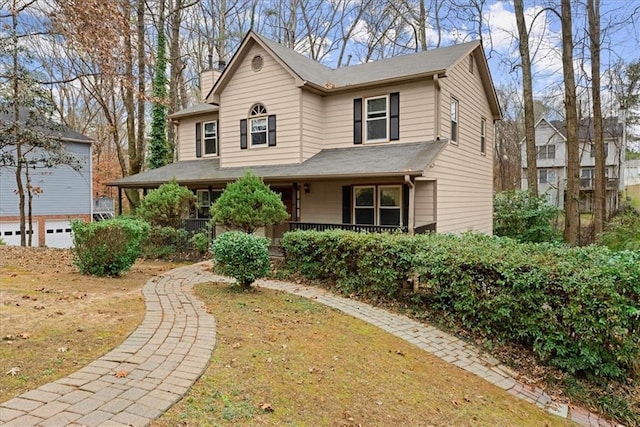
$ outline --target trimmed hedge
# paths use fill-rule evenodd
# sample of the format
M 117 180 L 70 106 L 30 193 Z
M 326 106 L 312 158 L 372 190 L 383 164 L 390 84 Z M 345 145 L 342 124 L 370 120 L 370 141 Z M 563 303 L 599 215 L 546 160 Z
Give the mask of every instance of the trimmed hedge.
M 459 236 L 434 234 L 415 236 L 396 234 L 367 234 L 339 231 L 297 231 L 285 234 L 282 244 L 288 268 L 312 279 L 326 279 L 334 281 L 341 292 L 415 304 L 454 318 L 470 331 L 495 340 L 520 343 L 531 347 L 541 360 L 572 373 L 619 378 L 638 374 L 640 348 L 640 252 L 615 252 L 603 247 L 572 248 L 550 244 L 522 244 L 511 239 L 469 234 Z M 419 276 L 420 288 L 416 293 L 403 290 L 404 284 L 413 276 Z
M 73 245 L 72 251 L 74 263 L 83 274 L 102 276 L 117 276 L 126 271 L 133 265 L 142 252 L 141 246 L 148 236 L 150 229 L 149 224 L 142 220 L 123 217 L 97 222 L 86 223 L 80 220 L 72 220 Z

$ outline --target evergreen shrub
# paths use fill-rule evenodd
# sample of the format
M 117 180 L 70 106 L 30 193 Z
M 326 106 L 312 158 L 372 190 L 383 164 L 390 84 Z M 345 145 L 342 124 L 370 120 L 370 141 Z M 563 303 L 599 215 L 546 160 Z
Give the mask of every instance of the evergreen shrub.
M 150 230 L 150 225 L 143 220 L 123 217 L 103 221 L 86 223 L 80 220 L 72 221 L 73 246 L 72 251 L 74 263 L 79 269 L 81 273 L 100 276 L 117 276 L 128 270 L 142 253 L 142 244 L 146 240 Z
M 221 234 L 214 242 L 212 246 L 212 252 L 216 270 L 222 274 L 236 279 L 236 284 L 244 288 L 249 288 L 254 281 L 267 275 L 271 266 L 268 250 L 269 242 L 267 238 L 237 231 L 232 231 Z
M 341 231 L 297 231 L 285 234 L 281 241 L 288 268 L 312 279 L 326 279 L 334 282 L 342 292 L 414 306 L 417 311 L 430 312 L 455 321 L 477 336 L 503 342 L 519 343 L 530 347 L 544 362 L 561 368 L 570 373 L 617 378 L 633 375 L 640 352 L 640 252 L 615 252 L 603 247 L 572 248 L 558 244 L 524 244 L 512 239 L 473 234 L 455 235 L 430 234 L 415 236 L 391 234 L 364 234 Z M 415 293 L 403 289 L 406 280 L 419 276 L 420 289 Z

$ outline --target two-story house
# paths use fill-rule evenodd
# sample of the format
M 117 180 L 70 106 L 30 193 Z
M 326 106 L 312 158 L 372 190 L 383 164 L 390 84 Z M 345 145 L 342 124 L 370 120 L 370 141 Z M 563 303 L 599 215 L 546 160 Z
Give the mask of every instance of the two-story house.
M 566 123 L 562 121 L 552 121 L 542 118 L 535 124 L 535 134 L 537 158 L 536 162 L 539 194 L 545 194 L 550 204 L 560 208 L 564 207 L 567 177 L 566 136 Z M 593 208 L 595 181 L 595 152 L 593 119 L 585 118 L 579 121 L 578 136 L 580 148 L 580 211 L 585 212 L 592 212 Z M 617 117 L 610 117 L 603 120 L 604 140 L 606 157 L 605 161 L 606 193 L 608 211 L 616 210 L 618 203 L 618 186 L 620 173 L 622 126 Z M 523 140 L 521 144 L 522 164 L 522 189 L 526 190 L 528 186 L 526 174 L 527 167 L 526 150 L 526 145 Z
M 163 167 L 120 179 L 110 184 L 119 188 L 120 196 L 125 188 L 154 188 L 173 178 L 196 191 L 199 203 L 198 216 L 207 217 L 210 204 L 228 184 L 250 169 L 281 195 L 290 215 L 289 228 L 324 228 L 332 226 L 347 228 L 404 227 L 409 233 L 435 229 L 439 232 L 462 232 L 470 230 L 492 234 L 492 174 L 494 121 L 502 117 L 482 46 L 478 41 L 333 70 L 253 32 L 249 32 L 223 71 L 205 73 L 200 81 L 211 84 L 204 102 L 171 115 L 179 136 L 178 161 Z M 277 238 L 278 230 L 267 230 L 267 234 Z
M 29 165 L 29 174 L 34 193 L 32 208 L 32 246 L 44 246 L 62 248 L 72 247 L 72 236 L 70 222 L 73 218 L 91 221 L 93 208 L 91 151 L 93 139 L 64 127 L 61 131 L 41 130 L 60 140 L 66 152 L 72 154 L 75 161 L 79 163 L 79 171 L 65 164 L 52 167 L 44 167 L 42 160 L 37 160 L 38 165 Z M 19 197 L 17 191 L 16 168 L 9 164 L 0 166 L 0 236 L 7 245 L 21 245 Z M 26 161 L 43 158 L 43 154 L 40 148 L 22 146 Z M 15 158 L 16 146 L 8 144 L 1 149 L 3 153 Z M 10 123 L 11 117 L 7 114 L 0 114 L 0 121 L 3 125 Z M 25 187 L 27 180 L 24 168 L 22 177 Z M 24 214 L 29 214 L 26 206 Z M 26 117 L 25 110 L 20 113 Z

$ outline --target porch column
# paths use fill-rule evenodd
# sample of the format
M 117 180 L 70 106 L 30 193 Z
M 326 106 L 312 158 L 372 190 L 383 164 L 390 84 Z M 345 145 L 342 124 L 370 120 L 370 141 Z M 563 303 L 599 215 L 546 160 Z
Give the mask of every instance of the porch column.
M 414 235 L 415 221 L 415 183 L 413 180 L 413 178 L 408 175 L 405 175 L 405 183 L 408 185 L 409 189 L 408 217 L 407 231 L 409 235 Z
M 122 214 L 122 187 L 118 187 L 118 216 L 121 216 Z

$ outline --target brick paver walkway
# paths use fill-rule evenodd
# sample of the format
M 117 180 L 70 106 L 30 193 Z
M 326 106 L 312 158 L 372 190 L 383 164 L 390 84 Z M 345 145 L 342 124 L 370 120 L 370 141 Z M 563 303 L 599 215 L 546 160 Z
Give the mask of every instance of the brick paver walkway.
M 16 426 L 144 426 L 164 412 L 182 397 L 208 366 L 215 343 L 215 319 L 204 310 L 202 302 L 196 299 L 191 291 L 192 285 L 211 280 L 201 266 L 189 266 L 175 269 L 149 280 L 142 289 L 146 304 L 146 315 L 142 324 L 117 348 L 85 367 L 67 377 L 45 385 L 0 404 L 0 423 L 3 427 Z
M 182 397 L 207 368 L 215 343 L 215 322 L 190 291 L 194 284 L 210 281 L 230 281 L 210 273 L 210 264 L 206 262 L 172 270 L 147 282 L 143 288 L 147 309 L 145 320 L 137 330 L 129 336 L 121 346 L 73 374 L 0 404 L 0 423 L 4 426 L 144 426 L 164 412 Z M 260 287 L 278 290 L 308 298 L 370 323 L 494 384 L 515 396 L 584 426 L 616 426 L 581 408 L 554 402 L 542 389 L 517 382 L 517 374 L 489 355 L 483 353 L 473 346 L 433 327 L 364 303 L 333 294 L 321 288 L 263 279 L 255 284 Z
M 511 394 L 534 404 L 558 416 L 570 419 L 578 424 L 585 426 L 616 426 L 606 420 L 582 408 L 555 402 L 542 389 L 521 383 L 516 380 L 517 374 L 491 356 L 482 352 L 472 345 L 433 327 L 406 317 L 350 299 L 333 294 L 321 288 L 294 284 L 289 282 L 263 280 L 256 283 L 261 287 L 279 290 L 311 299 L 317 302 L 334 308 L 378 327 L 417 346 L 421 349 L 476 375 L 505 390 Z

